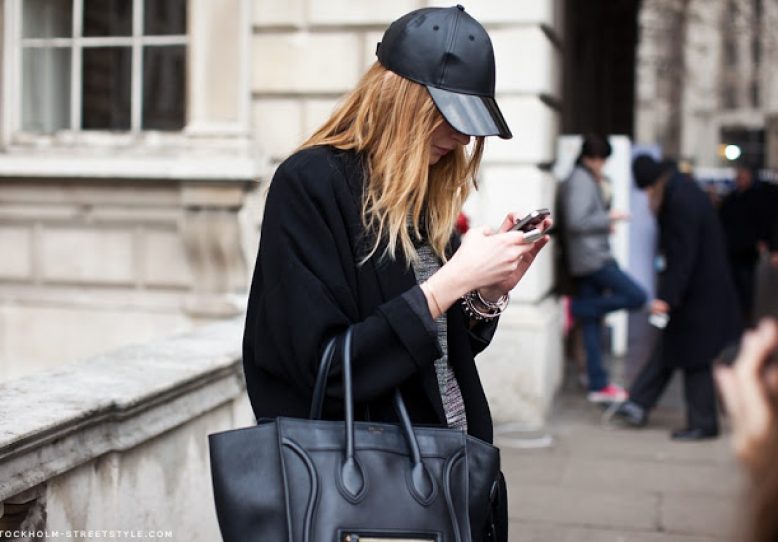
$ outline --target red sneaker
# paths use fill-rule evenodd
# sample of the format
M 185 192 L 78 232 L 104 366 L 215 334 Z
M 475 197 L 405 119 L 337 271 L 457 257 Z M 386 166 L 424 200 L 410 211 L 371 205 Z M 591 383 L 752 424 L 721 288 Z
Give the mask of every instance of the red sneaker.
M 597 391 L 590 391 L 587 396 L 588 401 L 595 403 L 620 403 L 625 401 L 628 399 L 628 395 L 627 391 L 620 387 L 612 384 L 610 384 L 605 387 Z

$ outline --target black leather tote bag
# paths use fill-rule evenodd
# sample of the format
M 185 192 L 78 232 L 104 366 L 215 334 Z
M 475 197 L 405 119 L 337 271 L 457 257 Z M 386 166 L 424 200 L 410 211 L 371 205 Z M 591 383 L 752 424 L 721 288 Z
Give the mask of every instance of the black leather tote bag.
M 467 542 L 490 540 L 491 505 L 497 491 L 499 471 L 499 449 L 457 430 L 431 427 L 413 427 L 399 391 L 395 391 L 394 401 L 400 424 L 354 422 L 351 374 L 351 329 L 342 336 L 344 404 L 344 421 L 319 421 L 326 382 L 336 338 L 328 344 L 319 370 L 310 419 L 278 418 L 261 422 L 256 426 L 209 435 L 211 466 L 217 515 L 223 539 L 228 542 L 382 542 L 395 541 Z

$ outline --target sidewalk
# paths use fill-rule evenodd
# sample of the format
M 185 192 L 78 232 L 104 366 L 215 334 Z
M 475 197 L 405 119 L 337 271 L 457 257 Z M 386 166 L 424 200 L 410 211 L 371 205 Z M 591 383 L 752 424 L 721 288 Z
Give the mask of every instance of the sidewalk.
M 739 512 L 743 506 L 742 489 L 744 479 L 731 454 L 728 430 L 718 439 L 696 443 L 677 443 L 668 439 L 670 430 L 684 425 L 684 416 L 677 389 L 671 389 L 667 399 L 653 413 L 648 427 L 639 431 L 602 424 L 600 408 L 586 402 L 583 391 L 569 383 L 557 398 L 552 416 L 543 432 L 531 434 L 506 427 L 496 428 L 502 433 L 495 438 L 501 448 L 503 467 L 508 483 L 512 542 L 674 542 L 735 541 Z

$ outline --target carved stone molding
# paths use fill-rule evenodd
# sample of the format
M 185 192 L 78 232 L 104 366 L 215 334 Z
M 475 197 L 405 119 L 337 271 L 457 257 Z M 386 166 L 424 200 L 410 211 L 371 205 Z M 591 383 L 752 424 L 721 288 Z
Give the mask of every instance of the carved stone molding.
M 192 290 L 185 303 L 185 310 L 193 317 L 217 318 L 238 315 L 243 311 L 243 304 L 230 298 L 248 289 L 247 265 L 242 242 L 242 230 L 239 213 L 243 206 L 247 188 L 243 185 L 211 186 L 192 186 L 182 188 L 183 218 L 181 224 L 181 233 L 185 244 L 187 256 L 194 278 Z

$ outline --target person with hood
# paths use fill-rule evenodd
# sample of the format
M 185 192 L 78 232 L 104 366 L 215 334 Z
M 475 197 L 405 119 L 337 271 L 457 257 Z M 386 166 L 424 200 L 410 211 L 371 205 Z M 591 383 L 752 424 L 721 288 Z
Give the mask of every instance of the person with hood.
M 499 316 L 508 304 L 508 294 L 524 275 L 549 237 L 526 243 L 522 232 L 510 230 L 520 215 L 508 214 L 497 233 L 484 228 L 471 229 L 461 243 L 454 231 L 458 215 L 475 182 L 486 136 L 512 137 L 495 100 L 495 66 L 492 45 L 485 29 L 460 6 L 414 10 L 390 25 L 377 49 L 377 60 L 324 123 L 304 144 L 278 167 L 268 192 L 257 260 L 250 291 L 243 343 L 243 360 L 248 394 L 257 419 L 281 416 L 308 417 L 320 357 L 330 339 L 350 328 L 353 334 L 353 383 L 356 419 L 397 422 L 392 397 L 399 387 L 413 423 L 453 427 L 490 443 L 494 439 L 491 415 L 473 358 L 489 344 Z M 340 356 L 336 354 L 329 374 L 325 418 L 343 420 Z M 507 540 L 507 508 L 503 481 L 495 520 L 499 540 Z M 550 218 L 541 227 L 551 227 Z
M 651 302 L 651 313 L 667 323 L 653 353 L 629 389 L 629 400 L 621 405 L 615 413 L 617 417 L 636 427 L 645 425 L 650 411 L 656 404 L 676 369 L 683 370 L 687 425 L 671 434 L 674 440 L 689 441 L 715 437 L 718 433 L 718 415 L 711 363 L 724 348 L 738 339 L 741 328 L 739 302 L 730 276 L 723 235 L 717 215 L 708 198 L 694 180 L 679 172 L 671 161 L 660 162 L 646 154 L 635 157 L 632 166 L 635 184 L 647 193 L 651 207 L 657 217 L 659 232 L 660 271 L 657 298 Z

